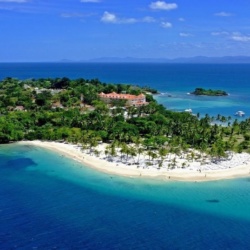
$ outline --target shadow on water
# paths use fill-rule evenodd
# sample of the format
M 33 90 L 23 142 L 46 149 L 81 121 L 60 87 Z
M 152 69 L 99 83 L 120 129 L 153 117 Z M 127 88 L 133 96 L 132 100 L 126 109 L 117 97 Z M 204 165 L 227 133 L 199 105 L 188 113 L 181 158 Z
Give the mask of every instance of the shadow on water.
M 14 170 L 24 169 L 24 168 L 37 166 L 37 165 L 32 159 L 28 158 L 19 158 L 15 159 L 6 161 L 3 165 L 3 167 L 10 169 L 16 169 Z
M 211 203 L 217 203 L 221 202 L 217 199 L 209 199 L 211 200 L 206 200 L 206 202 Z

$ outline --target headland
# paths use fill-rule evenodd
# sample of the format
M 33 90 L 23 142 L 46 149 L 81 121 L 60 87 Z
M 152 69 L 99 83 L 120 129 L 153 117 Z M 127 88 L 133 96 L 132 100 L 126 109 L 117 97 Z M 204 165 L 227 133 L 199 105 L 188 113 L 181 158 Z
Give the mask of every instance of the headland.
M 152 94 L 158 91 L 147 87 L 140 87 L 135 85 L 102 83 L 97 79 L 90 80 L 81 78 L 73 80 L 66 78 L 56 78 L 20 80 L 8 77 L 0 82 L 0 90 L 3 100 L 0 104 L 0 143 L 5 143 L 23 141 L 33 141 L 36 145 L 62 151 L 71 158 L 75 158 L 87 165 L 92 166 L 101 170 L 128 176 L 162 176 L 169 179 L 202 180 L 218 179 L 239 176 L 243 176 L 247 174 L 245 165 L 249 164 L 250 142 L 250 118 L 240 122 L 218 114 L 216 120 L 220 123 L 212 125 L 215 118 L 208 115 L 201 117 L 185 112 L 174 112 L 157 103 Z M 240 166 L 244 166 L 243 170 L 237 172 L 233 171 Z

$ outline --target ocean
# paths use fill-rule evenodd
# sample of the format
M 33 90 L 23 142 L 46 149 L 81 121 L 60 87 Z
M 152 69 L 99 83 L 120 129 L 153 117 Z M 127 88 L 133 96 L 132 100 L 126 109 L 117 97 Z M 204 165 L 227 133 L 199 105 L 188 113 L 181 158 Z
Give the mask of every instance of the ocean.
M 205 182 L 185 182 L 167 181 L 151 178 L 132 178 L 103 173 L 80 164 L 57 153 L 38 147 L 14 144 L 0 145 L 0 248 L 4 250 L 15 249 L 126 249 L 232 249 L 250 249 L 250 226 L 250 176 L 245 178 Z M 249 87 L 247 84 L 250 78 L 249 65 L 198 65 L 126 64 L 120 65 L 110 64 L 104 65 L 96 64 L 0 64 L 0 79 L 10 76 L 22 79 L 47 77 L 92 78 L 98 78 L 102 81 L 114 83 L 127 83 L 150 86 L 158 89 L 163 93 L 171 93 L 174 98 L 157 96 L 165 106 L 173 106 L 174 110 L 185 108 L 185 102 L 192 104 L 196 99 L 185 94 L 199 82 L 204 87 L 217 87 L 230 92 L 231 95 L 222 101 L 218 99 L 206 100 L 209 105 L 204 112 L 209 112 L 211 102 L 223 102 L 221 106 L 217 105 L 217 111 L 234 112 L 233 106 L 225 107 L 234 103 L 230 98 L 239 96 L 240 108 L 247 112 Z M 184 102 L 182 107 L 178 108 L 173 100 L 177 97 Z M 200 106 L 196 110 L 203 113 Z M 182 95 L 188 99 L 183 101 Z

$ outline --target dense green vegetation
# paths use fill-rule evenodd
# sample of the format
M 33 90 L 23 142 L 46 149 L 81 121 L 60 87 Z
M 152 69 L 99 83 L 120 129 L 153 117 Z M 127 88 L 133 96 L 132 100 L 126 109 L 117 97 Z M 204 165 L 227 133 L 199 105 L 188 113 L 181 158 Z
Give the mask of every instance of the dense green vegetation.
M 217 90 L 207 89 L 209 90 L 201 88 L 196 88 L 194 92 L 193 92 L 190 94 L 199 95 L 215 96 L 227 96 L 228 94 L 228 93 L 222 90 Z
M 240 123 L 236 120 L 232 121 L 230 117 L 219 116 L 210 118 L 207 114 L 203 119 L 185 112 L 173 112 L 166 109 L 161 105 L 157 104 L 151 94 L 146 94 L 149 104 L 145 106 L 124 108 L 122 103 L 116 103 L 116 108 L 111 108 L 97 97 L 100 92 L 108 93 L 114 91 L 121 93 L 129 93 L 134 94 L 147 93 L 149 89 L 130 85 L 101 83 L 98 79 L 88 80 L 82 79 L 71 80 L 67 78 L 22 80 L 7 78 L 0 82 L 0 143 L 7 143 L 12 141 L 41 139 L 39 140 L 67 141 L 81 144 L 92 149 L 100 141 L 111 143 L 111 152 L 115 153 L 114 146 L 119 145 L 129 154 L 140 153 L 142 149 L 147 151 L 153 158 L 156 151 L 163 157 L 170 152 L 178 153 L 192 148 L 197 149 L 202 152 L 207 153 L 216 158 L 225 156 L 225 151 L 234 150 L 238 152 L 249 151 L 250 127 L 250 120 L 248 119 Z M 216 120 L 223 125 L 210 124 Z M 136 145 L 130 149 L 128 145 Z

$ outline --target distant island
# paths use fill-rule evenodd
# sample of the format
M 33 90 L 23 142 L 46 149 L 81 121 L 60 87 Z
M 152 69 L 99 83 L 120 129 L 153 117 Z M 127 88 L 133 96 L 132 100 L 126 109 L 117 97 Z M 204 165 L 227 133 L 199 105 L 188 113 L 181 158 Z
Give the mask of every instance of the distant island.
M 80 61 L 76 61 L 68 59 L 64 59 L 60 60 L 60 62 L 65 63 L 69 63 L 80 62 L 87 63 L 91 62 L 100 63 L 165 63 L 169 64 L 174 63 L 186 63 L 205 64 L 209 64 L 213 63 L 220 64 L 249 64 L 250 62 L 250 57 L 248 56 L 232 56 L 214 57 L 200 56 L 196 56 L 194 57 L 190 57 L 168 58 L 147 58 L 125 57 L 102 57 L 98 58 L 84 59 Z
M 214 90 L 210 89 L 196 88 L 194 92 L 191 92 L 191 94 L 195 95 L 199 95 L 214 96 L 228 96 L 228 93 L 222 90 Z

